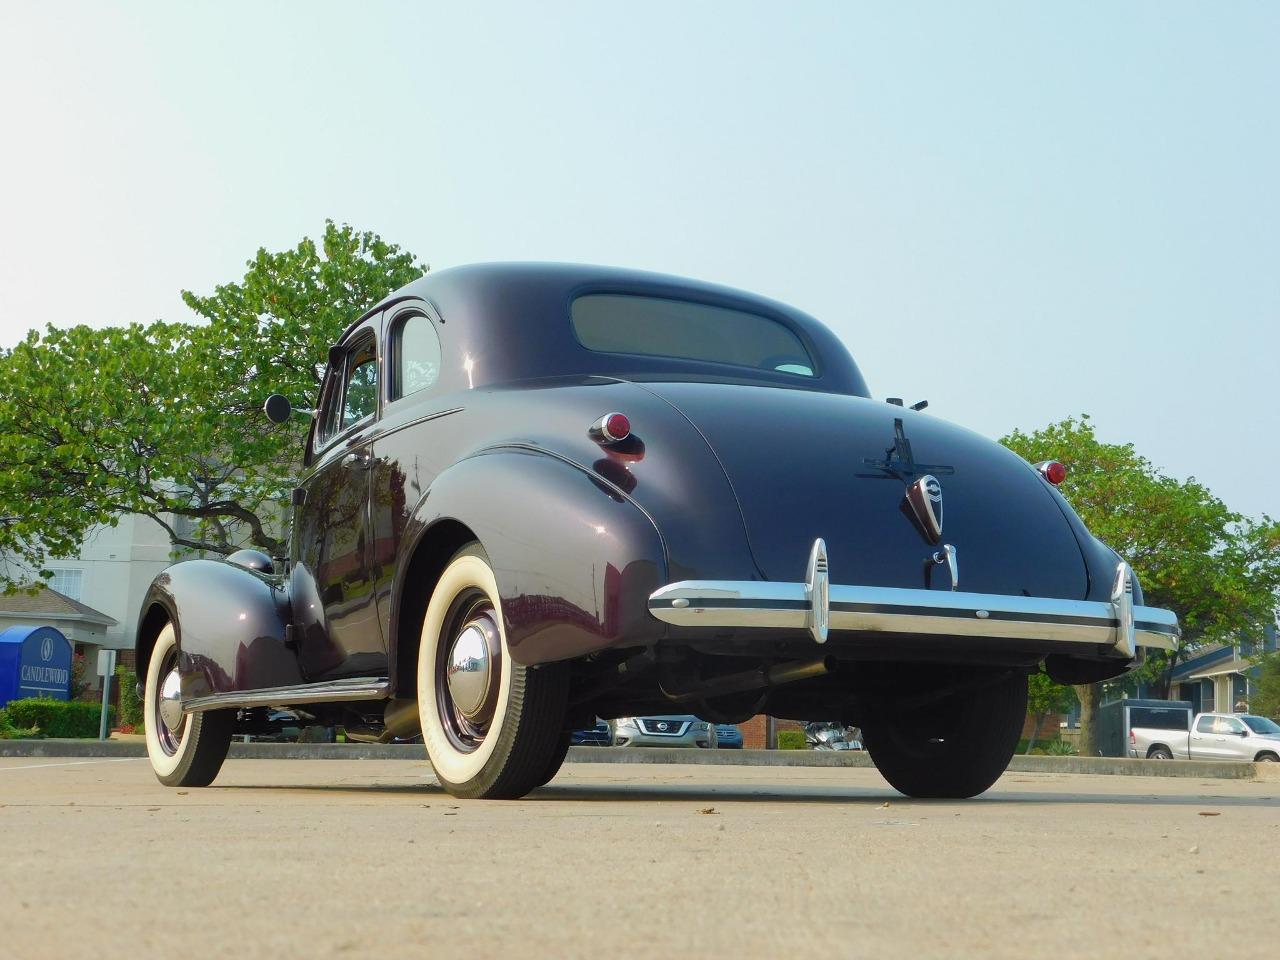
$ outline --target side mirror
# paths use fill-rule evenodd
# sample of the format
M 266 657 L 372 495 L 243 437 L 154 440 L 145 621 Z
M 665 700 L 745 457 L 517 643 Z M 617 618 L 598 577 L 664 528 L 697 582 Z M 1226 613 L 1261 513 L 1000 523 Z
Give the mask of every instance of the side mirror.
M 285 396 L 278 394 L 272 394 L 266 400 L 263 406 L 263 411 L 268 419 L 273 423 L 279 425 L 287 423 L 293 411 L 290 401 Z
M 1249 729 L 1245 729 L 1238 732 L 1239 736 L 1244 737 L 1249 737 Z

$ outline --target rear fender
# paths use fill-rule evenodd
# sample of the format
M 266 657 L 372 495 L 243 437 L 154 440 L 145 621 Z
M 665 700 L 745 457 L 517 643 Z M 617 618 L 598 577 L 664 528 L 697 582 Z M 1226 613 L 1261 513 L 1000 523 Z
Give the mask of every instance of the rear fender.
M 295 654 L 285 646 L 285 627 L 289 620 L 289 604 L 283 587 L 276 579 L 224 560 L 196 559 L 174 564 L 156 577 L 144 598 L 135 647 L 139 677 L 145 676 L 154 642 L 167 621 L 174 625 L 179 652 L 183 699 L 227 692 L 304 683 Z
M 1122 559 L 1116 552 L 1092 534 L 1069 503 L 1057 488 L 1047 483 L 1046 488 L 1065 517 L 1079 545 L 1086 564 L 1089 585 L 1086 600 L 1109 601 L 1117 565 Z M 1097 657 L 1089 658 L 1059 654 L 1051 655 L 1046 659 L 1045 668 L 1051 679 L 1060 684 L 1088 684 L 1118 678 L 1141 664 L 1139 660 L 1118 659 L 1105 653 Z M 1135 605 L 1143 605 L 1145 600 L 1138 576 L 1133 574 L 1133 599 Z
M 498 584 L 508 644 L 514 660 L 527 665 L 574 658 L 615 644 L 636 645 L 657 642 L 664 634 L 664 626 L 648 614 L 647 597 L 667 580 L 667 560 L 664 543 L 653 520 L 622 490 L 570 460 L 551 453 L 506 447 L 486 451 L 456 463 L 437 477 L 414 511 L 405 533 L 393 589 L 390 635 L 398 642 L 417 644 L 417 628 L 433 583 L 416 582 L 410 575 L 417 552 L 431 547 L 433 535 L 456 538 L 461 527 L 473 532 L 487 553 Z M 402 672 L 408 660 L 393 656 Z M 419 610 L 415 625 L 409 610 Z

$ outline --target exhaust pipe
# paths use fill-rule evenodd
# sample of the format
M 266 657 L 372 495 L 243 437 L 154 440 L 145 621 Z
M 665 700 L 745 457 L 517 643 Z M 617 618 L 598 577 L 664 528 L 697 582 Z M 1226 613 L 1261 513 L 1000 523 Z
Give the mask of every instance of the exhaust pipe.
M 354 741 L 370 743 L 389 743 L 394 739 L 415 735 L 420 729 L 420 724 L 417 701 L 413 699 L 394 699 L 388 702 L 384 710 L 383 723 L 381 727 L 363 724 L 343 727 L 347 738 Z
M 735 693 L 771 688 L 785 684 L 826 675 L 835 670 L 837 662 L 834 657 L 829 656 L 816 660 L 782 664 L 731 674 L 694 684 L 684 688 L 670 689 L 665 683 L 660 687 L 667 699 L 677 703 L 693 701 Z
M 420 716 L 416 699 L 394 699 L 388 702 L 384 712 L 384 738 L 381 742 L 388 742 L 393 739 L 416 735 L 420 730 Z

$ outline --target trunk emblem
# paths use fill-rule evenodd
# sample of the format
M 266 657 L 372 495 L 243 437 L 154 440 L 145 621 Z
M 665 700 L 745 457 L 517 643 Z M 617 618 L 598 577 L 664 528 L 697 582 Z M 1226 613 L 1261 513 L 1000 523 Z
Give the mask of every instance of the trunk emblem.
M 941 541 L 943 521 L 943 505 L 941 485 L 937 478 L 927 473 L 908 485 L 906 497 L 913 514 L 921 529 L 932 542 L 937 543 Z

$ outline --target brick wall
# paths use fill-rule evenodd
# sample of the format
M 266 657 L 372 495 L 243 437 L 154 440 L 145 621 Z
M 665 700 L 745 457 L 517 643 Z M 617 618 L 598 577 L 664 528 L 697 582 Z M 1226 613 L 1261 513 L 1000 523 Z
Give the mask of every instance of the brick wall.
M 1053 739 L 1058 737 L 1061 727 L 1061 722 L 1066 718 L 1066 714 L 1047 714 L 1042 720 L 1035 735 L 1037 740 Z M 1036 719 L 1033 714 L 1028 713 L 1025 719 L 1021 735 L 1024 738 L 1030 738 Z
M 744 749 L 764 749 L 768 748 L 766 741 L 767 719 L 765 715 L 757 715 L 739 726 L 744 738 Z M 779 730 L 800 730 L 803 726 L 800 722 L 791 720 L 778 719 L 775 726 Z

